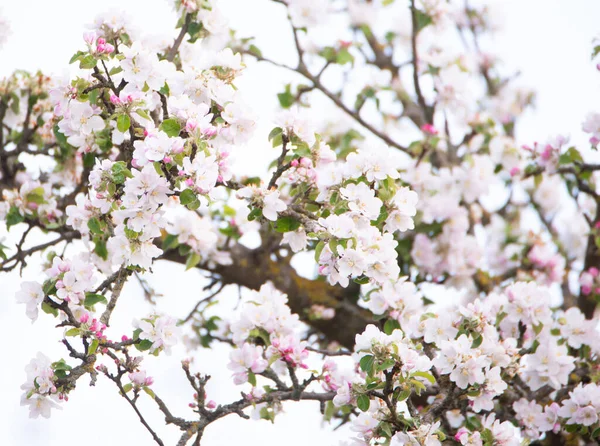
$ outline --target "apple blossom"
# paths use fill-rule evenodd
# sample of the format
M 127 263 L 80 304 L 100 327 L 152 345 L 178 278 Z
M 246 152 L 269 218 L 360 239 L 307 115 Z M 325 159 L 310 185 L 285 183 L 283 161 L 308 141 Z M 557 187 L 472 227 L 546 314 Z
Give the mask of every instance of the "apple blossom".
M 494 29 L 487 5 L 460 5 L 439 0 L 403 2 L 340 2 L 340 7 L 313 0 L 275 1 L 291 27 L 295 61 L 289 64 L 264 55 L 250 37 L 241 37 L 229 29 L 227 12 L 217 0 L 173 0 L 179 31 L 173 42 L 146 40 L 118 11 L 98 18 L 88 29 L 72 60 L 74 76 L 69 80 L 18 72 L 0 81 L 0 217 L 9 234 L 0 244 L 0 272 L 30 268 L 35 258 L 42 264 L 38 278 L 22 282 L 15 296 L 29 319 L 54 318 L 69 360 L 39 356 L 29 364 L 22 402 L 34 417 L 46 417 L 80 385 L 82 376 L 108 380 L 136 411 L 139 398 L 153 398 L 163 416 L 183 433 L 178 444 L 199 443 L 206 427 L 228 414 L 274 421 L 288 400 L 318 400 L 325 420 L 350 424 L 354 444 L 442 444 L 448 438 L 470 445 L 509 445 L 546 440 L 595 443 L 600 425 L 599 391 L 595 381 L 600 341 L 595 312 L 600 289 L 599 260 L 598 166 L 585 150 L 561 136 L 523 146 L 515 126 L 534 96 L 502 75 L 498 60 L 477 39 Z M 202 353 L 181 365 L 193 394 L 185 420 L 154 392 L 149 355 L 174 354 L 179 340 L 196 356 L 196 349 L 228 344 L 231 382 L 244 387 L 241 399 L 217 404 L 208 398 Z M 138 278 L 150 305 L 154 305 L 162 264 L 169 261 L 202 273 L 204 284 L 185 283 L 189 294 L 203 293 L 185 314 L 168 314 L 168 298 L 147 316 L 134 313 L 133 332 L 116 332 L 111 319 L 133 292 L 131 277 Z M 277 95 L 280 107 L 267 140 L 274 149 L 263 168 L 255 171 L 238 158 L 262 160 L 268 120 L 253 112 L 255 98 L 239 78 L 254 58 L 295 73 Z M 594 148 L 600 140 L 598 112 L 592 111 L 581 125 Z M 239 305 L 229 303 L 231 284 L 240 288 Z M 329 38 L 325 28 L 337 23 L 346 30 Z M 143 423 L 158 444 L 164 444 L 149 423 Z M 331 111 L 320 100 L 335 105 Z

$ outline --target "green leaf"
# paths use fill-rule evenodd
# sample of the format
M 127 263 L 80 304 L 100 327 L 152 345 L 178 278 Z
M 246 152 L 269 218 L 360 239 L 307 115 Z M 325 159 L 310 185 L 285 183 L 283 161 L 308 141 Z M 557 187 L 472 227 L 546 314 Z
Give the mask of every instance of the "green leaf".
M 95 240 L 95 244 L 94 251 L 98 256 L 105 260 L 107 260 L 108 256 L 108 253 L 105 241 L 101 240 Z
M 276 222 L 275 230 L 280 233 L 295 231 L 297 229 L 301 226 L 301 222 L 291 217 L 285 216 L 279 218 Z
M 155 393 L 149 387 L 145 386 L 143 388 L 144 392 L 148 394 L 152 399 L 155 399 Z
M 168 83 L 165 82 L 164 86 L 160 88 L 159 92 L 168 97 L 169 95 L 170 97 L 170 88 L 168 84 Z
M 80 331 L 81 332 L 79 328 L 72 328 L 68 330 L 67 330 L 65 334 L 65 336 L 70 337 L 72 337 L 80 335 Z
M 559 156 L 559 164 L 562 165 L 568 164 L 571 162 L 571 158 L 570 157 L 567 153 L 564 153 Z
M 131 122 L 130 117 L 126 114 L 122 114 L 118 116 L 117 121 L 117 129 L 121 132 L 125 132 L 130 129 Z
M 51 314 L 55 316 L 56 318 L 58 315 L 58 310 L 55 308 L 54 308 L 47 303 L 46 302 L 42 302 L 41 309 L 47 314 Z
M 141 109 L 137 109 L 136 112 L 139 116 L 145 119 L 150 121 L 151 119 L 151 118 L 147 112 L 145 110 Z
M 380 423 L 379 427 L 384 433 L 387 438 L 391 438 L 393 435 L 392 428 L 390 424 L 386 422 L 381 422 L 383 423 Z
M 367 373 L 370 374 L 373 368 L 375 362 L 375 358 L 371 355 L 366 355 L 360 359 L 359 363 L 361 370 L 362 370 Z
M 395 365 L 396 361 L 392 359 L 389 359 L 385 361 L 377 366 L 376 369 L 379 372 L 389 369 Z
M 282 133 L 277 135 L 271 140 L 272 144 L 272 147 L 275 148 L 282 145 L 283 143 L 283 135 Z
M 69 64 L 71 64 L 80 59 L 85 53 L 82 51 L 77 51 L 72 57 L 69 62 Z
M 370 280 L 367 276 L 362 275 L 364 276 L 357 277 L 353 279 L 353 282 L 358 283 L 356 284 L 363 285 L 369 283 L 369 279 Z
M 248 52 L 257 57 L 260 58 L 262 57 L 262 53 L 260 49 L 254 45 L 252 44 L 251 44 L 248 49 Z
M 43 204 L 46 202 L 44 198 L 44 191 L 43 187 L 37 187 L 29 192 L 26 196 L 26 200 L 37 204 Z
M 335 62 L 336 60 L 336 49 L 330 46 L 325 46 L 319 53 L 319 55 L 329 62 Z
M 319 241 L 315 249 L 315 261 L 317 261 L 318 263 L 321 254 L 325 246 L 325 242 L 322 240 L 320 241 Z
M 181 129 L 180 124 L 174 119 L 168 119 L 163 121 L 159 127 L 159 129 L 166 133 L 167 135 L 171 137 L 175 137 L 179 136 Z
M 257 385 L 256 376 L 253 372 L 249 370 L 248 373 L 248 382 L 254 387 Z
M 87 307 L 91 307 L 95 305 L 96 303 L 100 303 L 107 304 L 107 300 L 104 295 L 88 292 L 87 291 L 86 296 L 84 302 L 84 306 Z
M 126 178 L 132 178 L 133 176 L 131 172 L 127 167 L 126 163 L 122 161 L 117 161 L 119 162 L 114 163 L 111 169 L 113 180 L 116 184 L 120 184 L 124 183 Z
M 6 222 L 7 228 L 9 228 L 14 225 L 15 225 L 24 221 L 24 216 L 22 216 L 19 212 L 18 208 L 16 206 L 12 206 L 6 216 Z
M 411 390 L 410 389 L 406 389 L 399 392 L 397 399 L 398 403 L 399 402 L 406 400 L 411 394 Z
M 187 259 L 186 264 L 186 271 L 196 266 L 201 260 L 201 256 L 198 254 L 194 252 L 190 252 Z
M 0 258 L 4 259 L 2 260 L 7 260 L 8 257 L 4 251 L 9 248 L 1 243 L 0 244 Z
M 327 401 L 324 412 L 324 420 L 326 421 L 330 421 L 333 417 L 333 416 L 336 412 L 336 408 L 332 401 Z
M 293 105 L 295 101 L 295 97 L 294 96 L 291 92 L 291 85 L 287 84 L 283 93 L 279 93 L 277 96 L 279 101 L 282 108 L 289 108 Z
M 420 394 L 420 391 L 425 390 L 426 388 L 424 384 L 420 381 L 415 379 L 409 379 L 410 383 L 417 389 L 417 393 Z
M 274 127 L 276 128 L 272 129 L 268 136 L 268 140 L 270 141 L 277 136 L 281 135 L 283 131 L 284 130 L 280 127 Z
M 357 406 L 361 411 L 365 412 L 369 409 L 370 405 L 370 400 L 368 396 L 364 394 L 361 394 L 357 399 Z
M 162 244 L 162 249 L 165 251 L 175 248 L 178 244 L 178 236 L 176 235 L 169 234 L 163 239 Z
M 83 161 L 84 167 L 89 169 L 91 170 L 95 164 L 96 155 L 94 153 L 90 152 L 83 155 Z
M 262 216 L 262 209 L 258 208 L 254 208 L 249 214 L 247 218 L 249 222 L 250 221 L 253 221 Z
M 95 89 L 91 91 L 88 96 L 89 101 L 92 105 L 96 105 L 97 103 L 100 92 L 100 89 Z
M 99 221 L 96 217 L 92 217 L 88 222 L 87 226 L 93 234 L 102 234 L 103 232 Z
M 387 335 L 391 335 L 395 329 L 401 329 L 400 324 L 397 320 L 393 319 L 389 319 L 385 322 L 384 327 L 384 331 Z
M 567 151 L 567 153 L 570 158 L 573 162 L 583 162 L 583 158 L 579 151 L 574 147 L 570 147 Z
M 575 424 L 570 424 L 572 425 L 567 425 L 565 428 L 566 432 L 570 433 L 574 433 L 575 432 L 579 429 L 579 425 Z
M 354 62 L 354 56 L 349 52 L 347 48 L 342 48 L 337 54 L 336 58 L 336 62 L 341 65 Z
M 416 33 L 418 33 L 423 29 L 429 25 L 433 23 L 433 21 L 431 17 L 427 14 L 423 12 L 418 9 L 415 9 L 414 11 L 416 22 Z
M 60 360 L 55 362 L 51 364 L 52 369 L 56 371 L 62 370 L 63 371 L 68 371 L 72 369 L 72 367 L 65 362 L 64 359 L 60 359 Z
M 195 193 L 190 189 L 186 189 L 180 193 L 180 203 L 183 205 L 187 205 L 197 200 L 197 197 Z
M 92 355 L 96 352 L 99 345 L 99 343 L 98 339 L 94 339 L 91 343 L 88 348 L 88 352 L 87 353 L 88 355 Z
M 132 383 L 128 383 L 123 386 L 123 392 L 126 393 L 127 393 L 132 390 L 133 386 L 133 384 Z
M 417 372 L 413 372 L 412 375 L 414 377 L 419 377 L 424 378 L 430 382 L 431 384 L 435 384 L 436 381 L 434 377 L 431 373 L 422 371 L 415 371 Z
M 199 34 L 203 27 L 202 23 L 195 22 L 191 22 L 188 27 L 188 33 L 190 37 L 188 41 L 189 43 L 193 43 L 200 37 Z
M 152 348 L 152 341 L 145 339 L 143 340 L 142 340 L 138 343 L 134 344 L 137 350 L 142 351 L 146 351 Z
M 84 69 L 89 69 L 93 68 L 97 65 L 97 61 L 95 57 L 93 55 L 89 54 L 81 58 L 79 68 Z
M 483 340 L 483 336 L 477 333 L 477 334 L 473 335 L 475 336 L 472 343 L 471 348 L 477 348 L 482 344 Z

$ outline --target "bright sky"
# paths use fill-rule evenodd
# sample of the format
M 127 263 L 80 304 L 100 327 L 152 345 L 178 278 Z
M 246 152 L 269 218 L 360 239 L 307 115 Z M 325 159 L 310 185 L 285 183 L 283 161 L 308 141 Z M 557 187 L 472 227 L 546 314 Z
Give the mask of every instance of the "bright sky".
M 572 141 L 585 141 L 580 132 L 581 121 L 589 111 L 600 109 L 600 75 L 590 62 L 591 39 L 599 32 L 600 3 L 596 0 L 494 0 L 504 21 L 504 30 L 493 43 L 502 59 L 521 70 L 523 83 L 534 86 L 538 93 L 537 110 L 523 118 L 518 134 L 520 143 L 529 143 L 559 133 L 572 135 Z M 3 388 L 0 404 L 0 444 L 11 446 L 38 444 L 54 446 L 84 442 L 88 446 L 111 444 L 151 444 L 151 440 L 127 404 L 104 379 L 99 379 L 96 389 L 89 389 L 84 379 L 61 412 L 54 412 L 50 420 L 29 420 L 27 409 L 19 407 L 20 386 L 25 379 L 24 367 L 39 350 L 53 358 L 65 357 L 64 348 L 58 344 L 59 334 L 52 327 L 52 320 L 43 314 L 33 326 L 13 299 L 20 279 L 13 275 L 0 277 L 0 337 L 4 340 L 0 378 Z M 24 2 L 0 0 L 1 12 L 11 23 L 12 34 L 8 42 L 0 51 L 0 76 L 5 76 L 17 68 L 62 74 L 71 55 L 82 46 L 81 36 L 85 26 L 102 10 L 122 8 L 126 4 L 130 16 L 139 28 L 149 32 L 168 32 L 175 18 L 166 0 L 105 0 L 98 2 L 75 0 L 31 0 Z M 283 442 L 292 445 L 331 446 L 348 434 L 319 428 L 320 420 L 316 404 L 289 404 L 274 426 L 266 422 L 244 421 L 233 416 L 208 427 L 202 443 L 208 446 L 243 444 L 267 446 L 279 445 Z M 266 55 L 284 54 L 291 48 L 288 31 L 282 18 L 280 5 L 271 5 L 268 0 L 225 0 L 226 11 L 231 18 L 232 27 L 257 36 L 257 43 Z M 165 295 L 159 302 L 159 308 L 175 316 L 185 315 L 201 295 L 194 271 L 183 274 L 182 267 L 164 264 L 152 284 Z M 181 348 L 170 357 L 150 358 L 144 363 L 155 380 L 154 388 L 182 417 L 191 415 L 185 408 L 192 397 L 176 359 L 185 356 Z M 259 128 L 258 138 L 266 137 L 280 84 L 270 68 L 250 66 L 241 85 L 246 88 L 247 101 L 257 112 L 264 124 Z M 214 376 L 208 388 L 210 397 L 221 403 L 238 398 L 240 389 L 232 385 L 226 365 L 226 352 L 201 350 L 194 355 L 197 369 Z M 127 302 L 115 315 L 113 333 L 130 332 L 132 314 L 144 315 L 151 311 L 134 285 L 126 289 Z M 253 146 L 237 156 L 239 163 L 259 170 Z M 162 419 L 150 404 L 141 404 L 153 426 L 161 426 Z M 174 444 L 178 433 L 170 428 L 159 431 L 168 444 Z M 36 279 L 37 270 L 30 268 L 23 273 L 26 280 Z

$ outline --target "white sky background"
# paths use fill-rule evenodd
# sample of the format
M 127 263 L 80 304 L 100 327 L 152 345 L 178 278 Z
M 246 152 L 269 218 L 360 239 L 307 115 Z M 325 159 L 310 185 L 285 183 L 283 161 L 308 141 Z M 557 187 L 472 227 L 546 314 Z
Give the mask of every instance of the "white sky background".
M 495 39 L 496 54 L 522 73 L 522 82 L 538 91 L 537 109 L 523 118 L 518 129 L 519 143 L 541 141 L 558 133 L 571 135 L 574 142 L 586 143 L 580 131 L 581 121 L 589 111 L 600 110 L 600 75 L 590 62 L 591 40 L 599 32 L 600 2 L 596 0 L 495 0 L 504 30 Z M 58 343 L 60 332 L 53 328 L 53 319 L 43 314 L 33 326 L 25 315 L 23 306 L 15 304 L 14 295 L 21 279 L 14 275 L 0 277 L 0 337 L 3 347 L 0 362 L 0 382 L 4 388 L 0 400 L 0 445 L 68 445 L 83 442 L 88 446 L 111 444 L 153 444 L 150 437 L 113 385 L 100 377 L 96 388 L 89 389 L 84 378 L 62 411 L 54 411 L 51 420 L 29 420 L 27 408 L 19 407 L 20 386 L 25 379 L 24 367 L 39 350 L 54 359 L 67 356 L 64 347 Z M 26 2 L 0 0 L 1 13 L 11 22 L 12 34 L 0 53 L 0 76 L 5 76 L 18 68 L 62 74 L 72 54 L 83 46 L 82 32 L 99 12 L 126 7 L 134 24 L 151 34 L 168 32 L 175 19 L 169 3 L 163 0 L 104 0 L 100 2 L 77 0 L 30 0 Z M 233 415 L 208 427 L 202 445 L 214 446 L 239 444 L 273 446 L 285 443 L 292 445 L 331 446 L 348 434 L 321 429 L 317 403 L 297 404 L 286 404 L 286 414 L 279 416 L 274 426 L 264 421 L 243 421 Z M 274 6 L 267 0 L 225 0 L 224 5 L 233 28 L 257 37 L 257 44 L 264 54 L 293 64 L 291 38 L 279 4 Z M 281 90 L 281 79 L 290 79 L 287 74 L 252 64 L 239 84 L 245 91 L 247 101 L 260 117 L 261 123 L 254 143 L 237 151 L 236 158 L 246 173 L 259 173 L 267 163 L 257 163 L 257 154 L 272 159 L 278 154 L 262 151 L 277 102 L 275 94 Z M 159 300 L 159 308 L 177 317 L 183 317 L 201 295 L 198 272 L 184 272 L 179 265 L 162 265 L 151 284 L 165 296 Z M 186 408 L 192 394 L 176 359 L 186 356 L 182 348 L 169 357 L 149 358 L 143 363 L 155 381 L 154 389 L 177 414 L 188 418 L 191 414 Z M 200 350 L 195 355 L 196 368 L 214 376 L 208 388 L 210 398 L 225 403 L 237 398 L 242 387 L 233 386 L 226 366 L 227 352 Z M 136 285 L 130 285 L 124 294 L 108 336 L 117 337 L 130 331 L 132 314 L 142 316 L 151 311 Z M 167 444 L 174 444 L 179 435 L 174 427 L 162 429 L 162 418 L 156 408 L 143 398 L 142 408 Z M 33 267 L 25 270 L 24 280 L 36 279 L 37 270 Z

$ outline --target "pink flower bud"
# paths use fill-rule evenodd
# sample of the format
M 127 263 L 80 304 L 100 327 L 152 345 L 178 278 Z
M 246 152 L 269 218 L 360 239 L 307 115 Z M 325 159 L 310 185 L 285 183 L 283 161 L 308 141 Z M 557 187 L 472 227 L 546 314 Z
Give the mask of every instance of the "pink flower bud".
M 600 271 L 595 267 L 590 267 L 588 271 L 592 276 L 597 277 L 599 275 Z
M 163 162 L 167 164 L 172 162 L 172 158 L 168 156 L 166 156 L 163 158 Z
M 547 161 L 551 158 L 553 150 L 553 147 L 549 145 L 546 145 L 546 146 L 541 154 L 541 156 L 542 160 Z
M 217 135 L 218 131 L 216 127 L 212 126 L 205 128 L 203 131 L 204 136 L 207 138 L 211 138 Z
M 147 377 L 144 382 L 144 385 L 149 386 L 153 384 L 154 382 L 153 378 L 151 377 Z
M 297 167 L 299 163 L 297 159 L 295 159 L 290 162 L 290 163 L 292 167 Z
M 588 285 L 582 285 L 581 288 L 581 292 L 585 295 L 589 295 L 591 292 L 591 287 Z
M 105 45 L 103 44 L 98 44 L 96 48 L 97 52 L 99 53 L 103 53 L 105 50 Z
M 421 128 L 422 131 L 426 134 L 433 136 L 438 134 L 438 132 L 432 124 L 426 123 Z
M 210 400 L 204 405 L 209 409 L 213 409 L 217 406 L 215 401 L 211 400 Z
M 186 127 L 185 128 L 188 133 L 192 133 L 196 130 L 197 126 L 197 122 L 193 121 L 192 119 L 188 119 L 186 123 Z
M 455 440 L 459 442 L 461 442 L 461 438 L 469 433 L 467 429 L 463 427 L 461 427 L 457 432 L 454 437 Z
M 110 99 L 111 103 L 116 104 L 114 105 L 119 105 L 121 102 L 120 98 L 114 94 L 111 94 Z
M 97 44 L 99 45 L 103 45 L 107 42 L 106 41 L 104 38 L 100 37 L 97 40 Z
M 84 324 L 88 322 L 89 318 L 89 314 L 88 313 L 84 313 L 80 318 L 79 321 Z
M 192 187 L 194 185 L 194 181 L 190 178 L 187 178 L 185 181 L 185 182 L 188 187 Z

